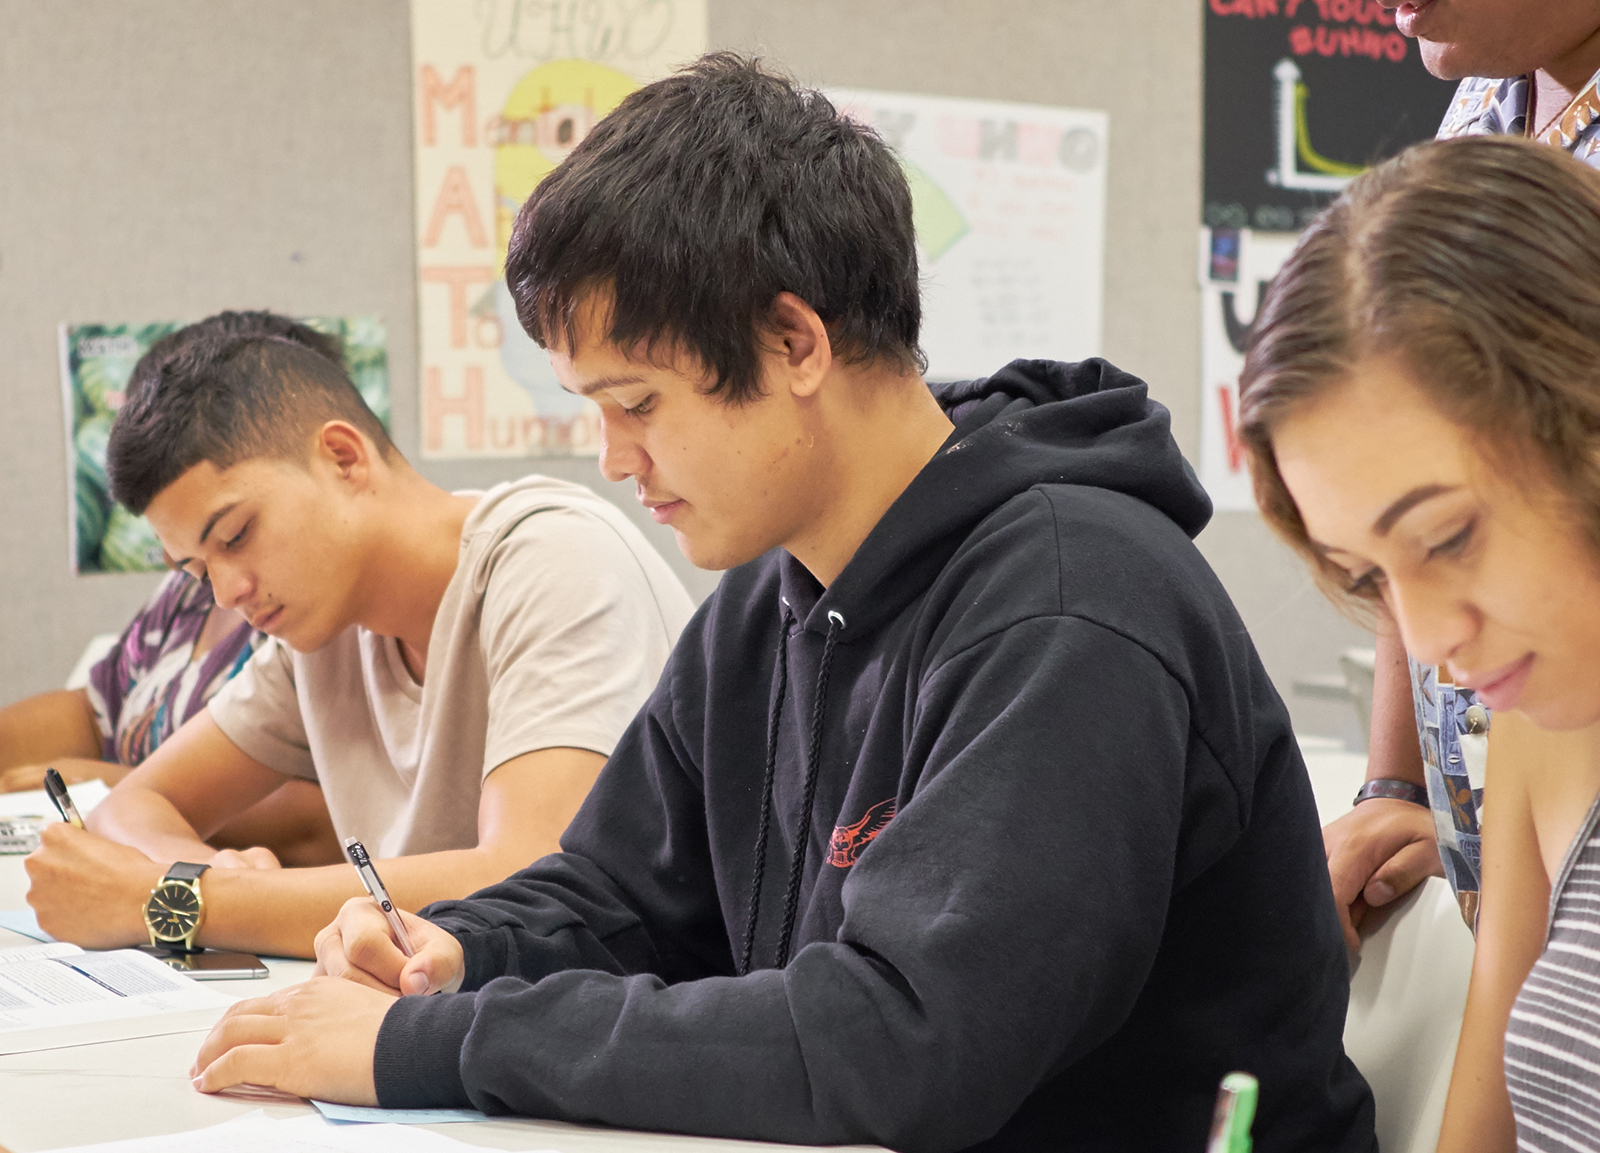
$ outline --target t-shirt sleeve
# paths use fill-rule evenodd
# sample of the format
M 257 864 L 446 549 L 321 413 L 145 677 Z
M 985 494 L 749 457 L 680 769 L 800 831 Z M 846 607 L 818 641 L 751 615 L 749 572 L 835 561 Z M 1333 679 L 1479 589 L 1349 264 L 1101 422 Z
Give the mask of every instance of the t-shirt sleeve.
M 222 687 L 206 706 L 221 731 L 248 756 L 283 774 L 313 780 L 317 777 L 296 690 L 293 657 L 289 648 L 276 638 L 268 638 L 234 678 Z
M 674 640 L 640 561 L 617 531 L 596 515 L 560 507 L 530 514 L 494 545 L 488 563 L 480 630 L 489 687 L 484 775 L 516 756 L 546 748 L 576 747 L 608 755 L 654 687 Z

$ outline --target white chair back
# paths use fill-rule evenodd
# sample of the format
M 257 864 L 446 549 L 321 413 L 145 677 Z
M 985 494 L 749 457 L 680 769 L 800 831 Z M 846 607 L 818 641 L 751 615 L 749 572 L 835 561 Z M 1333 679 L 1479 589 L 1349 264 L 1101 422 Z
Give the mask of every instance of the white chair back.
M 69 690 L 87 687 L 90 669 L 109 652 L 119 639 L 119 633 L 104 633 L 92 637 L 69 674 L 63 687 Z
M 1383 1153 L 1433 1153 L 1437 1143 L 1469 981 L 1474 944 L 1447 881 L 1431 878 L 1395 904 L 1384 922 L 1366 937 L 1360 955 L 1352 959 L 1351 995 L 1344 1037 L 1346 1051 L 1371 1085 L 1376 1101 L 1377 1136 Z

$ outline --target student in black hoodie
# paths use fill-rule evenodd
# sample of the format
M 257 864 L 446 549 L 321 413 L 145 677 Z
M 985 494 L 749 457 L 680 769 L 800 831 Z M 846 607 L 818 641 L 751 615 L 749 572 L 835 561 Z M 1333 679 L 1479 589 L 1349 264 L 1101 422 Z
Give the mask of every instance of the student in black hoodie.
M 892 153 L 821 98 L 734 56 L 718 55 L 631 95 L 538 188 L 519 214 L 506 271 L 524 326 L 547 347 L 564 386 L 597 399 L 604 419 L 603 472 L 636 481 L 639 496 L 697 564 L 730 570 L 683 634 L 656 691 L 614 753 L 556 853 L 482 893 L 405 918 L 417 955 L 402 955 L 371 901 L 352 902 L 318 940 L 325 978 L 233 1009 L 202 1046 L 194 1071 L 205 1092 L 253 1081 L 309 1096 L 396 1106 L 460 1106 L 622 1126 L 806 1143 L 877 1141 L 904 1150 L 1202 1149 L 1218 1079 L 1237 1068 L 1261 1078 L 1258 1149 L 1374 1150 L 1372 1097 L 1340 1045 L 1349 978 L 1310 789 L 1286 714 L 1222 588 L 1191 542 L 1211 509 L 1143 383 L 1103 362 L 1016 361 L 986 380 L 929 390 L 917 373 L 920 306 L 909 191 Z

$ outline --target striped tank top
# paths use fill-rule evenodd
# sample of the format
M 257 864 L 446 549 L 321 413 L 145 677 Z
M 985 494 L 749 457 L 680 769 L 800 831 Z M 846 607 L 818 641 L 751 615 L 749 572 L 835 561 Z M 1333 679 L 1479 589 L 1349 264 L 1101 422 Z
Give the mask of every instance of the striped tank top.
M 1600 829 L 1600 801 L 1598 797 L 1573 843 L 1555 885 L 1544 951 L 1531 971 L 1514 1004 L 1505 1039 L 1505 1073 L 1516 1124 L 1519 1151 L 1600 1151 Z

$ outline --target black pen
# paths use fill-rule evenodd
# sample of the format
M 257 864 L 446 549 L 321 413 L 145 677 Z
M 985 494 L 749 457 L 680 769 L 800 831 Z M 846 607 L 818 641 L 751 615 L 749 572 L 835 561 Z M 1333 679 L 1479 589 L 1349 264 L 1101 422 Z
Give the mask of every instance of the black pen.
M 80 829 L 85 829 L 85 824 L 72 801 L 62 777 L 54 767 L 48 767 L 45 772 L 44 781 L 46 790 L 64 820 Z

